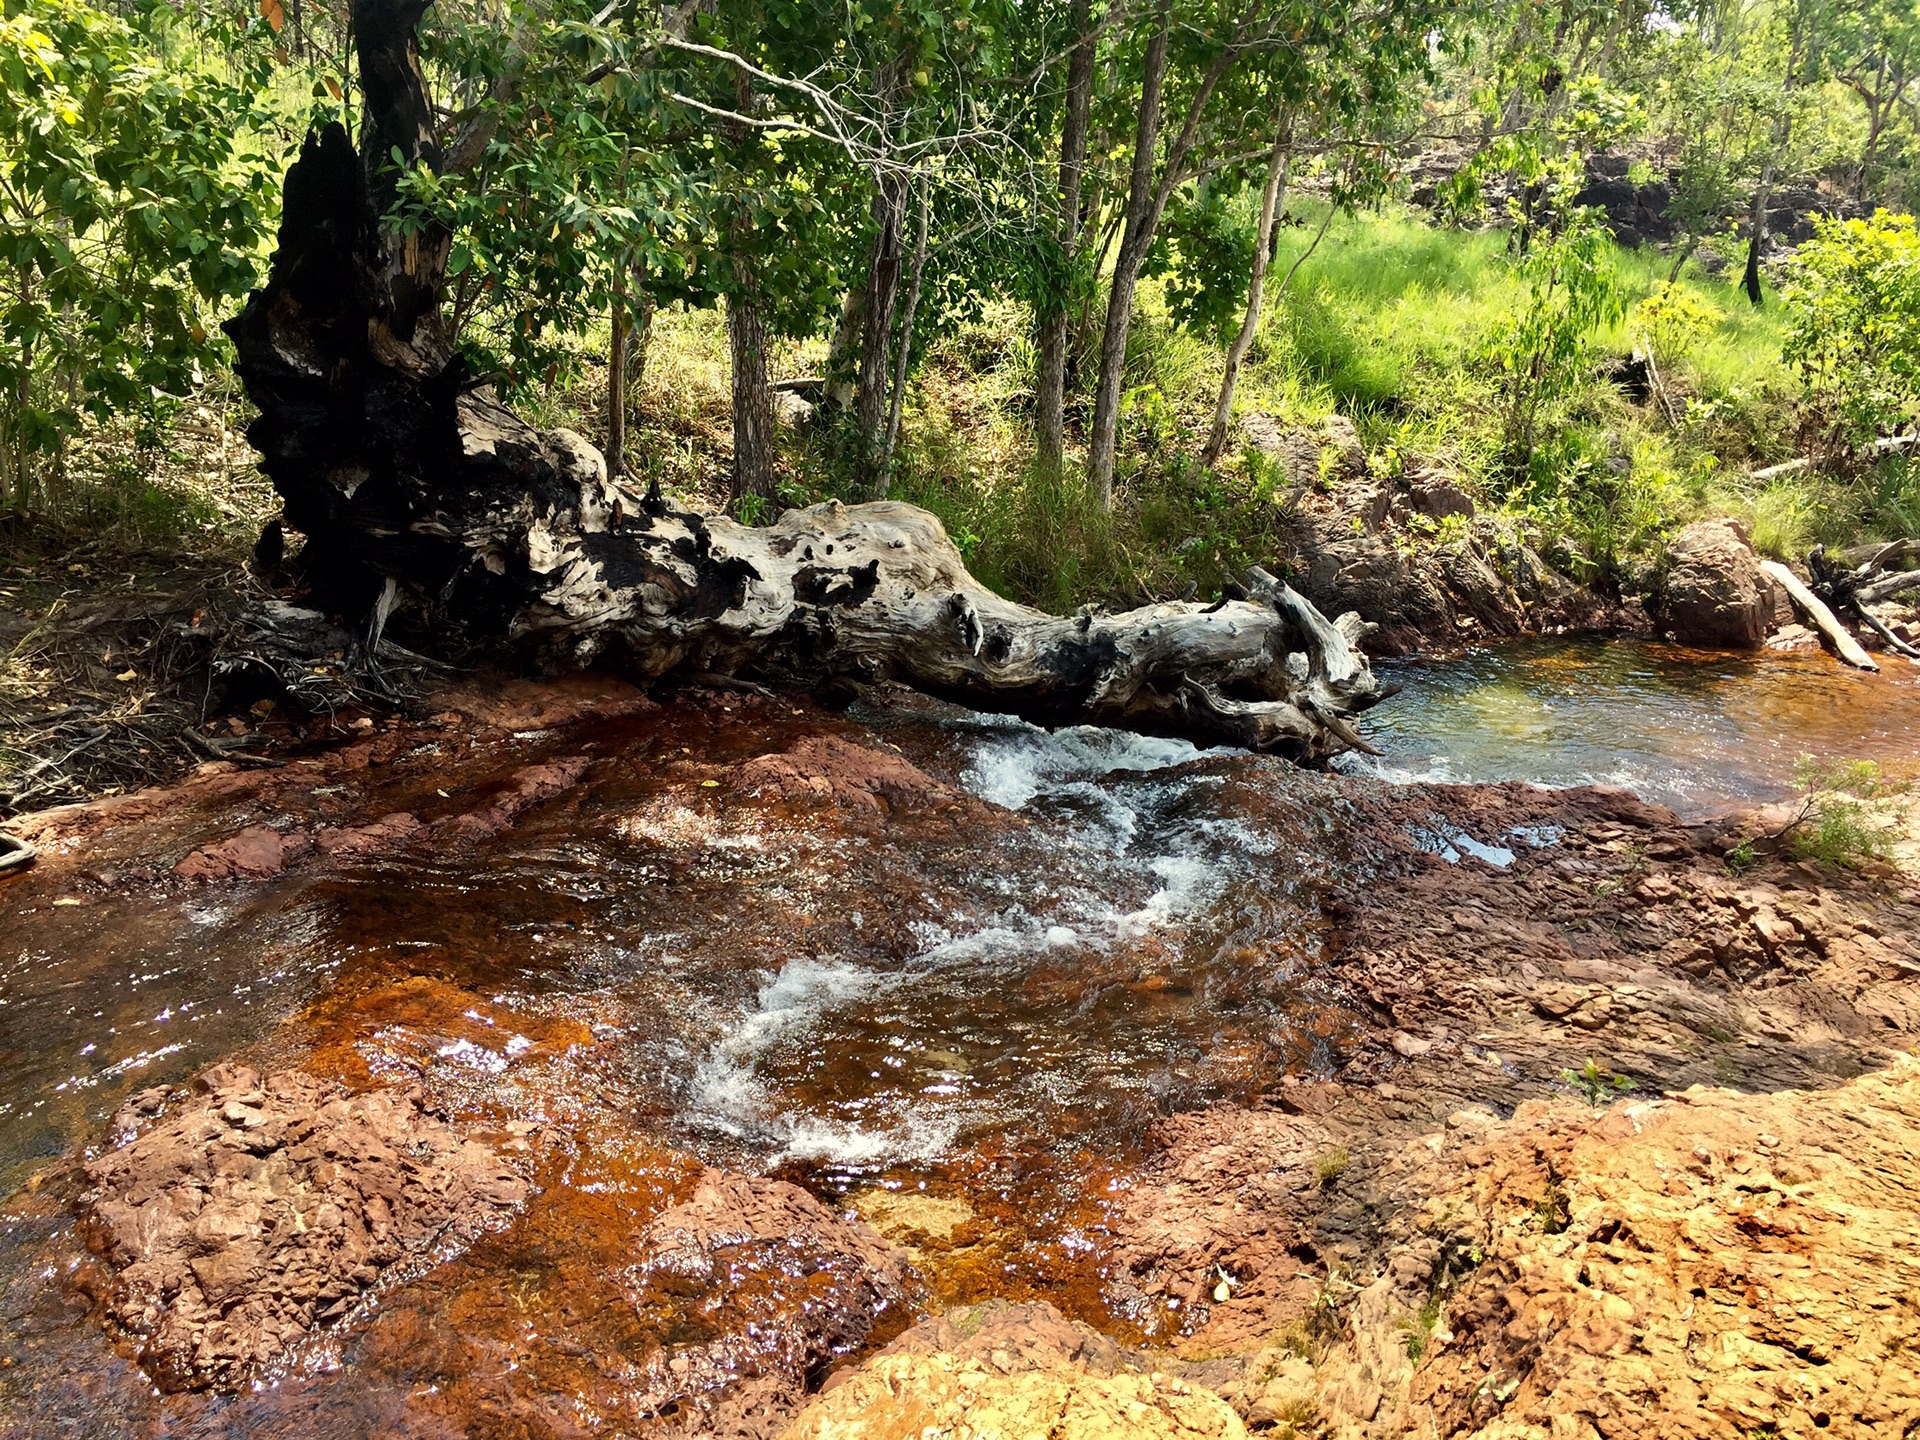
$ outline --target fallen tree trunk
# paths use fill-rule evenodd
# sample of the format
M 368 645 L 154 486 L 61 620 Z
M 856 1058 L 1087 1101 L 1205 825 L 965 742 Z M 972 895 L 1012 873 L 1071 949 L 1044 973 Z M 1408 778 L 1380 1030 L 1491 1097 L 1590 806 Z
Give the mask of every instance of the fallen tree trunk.
M 1050 724 L 1099 723 L 1273 751 L 1311 762 L 1362 745 L 1350 718 L 1384 696 L 1355 644 L 1363 627 L 1355 616 L 1331 623 L 1291 589 L 1256 569 L 1242 598 L 1058 618 L 1004 600 L 976 582 L 934 516 L 902 504 L 820 505 L 753 528 L 611 483 L 600 453 L 569 430 L 537 431 L 507 410 L 463 365 L 437 308 L 448 236 L 386 226 L 394 150 L 406 164 L 438 164 L 413 39 L 424 0 L 356 0 L 367 127 L 359 153 L 338 124 L 309 136 L 286 181 L 282 228 L 268 283 L 227 326 L 236 346 L 236 369 L 261 414 L 247 432 L 284 503 L 287 523 L 309 536 L 303 560 L 309 582 L 331 609 L 366 618 L 369 654 L 396 604 L 421 609 L 430 626 L 516 640 L 558 667 L 611 658 L 641 678 L 683 672 L 824 681 L 894 679 L 941 697 Z
M 1868 607 L 1875 602 L 1870 583 L 1881 566 L 1904 558 L 1912 542 L 1903 540 L 1879 545 L 1855 567 L 1848 569 L 1845 554 L 1839 563 L 1828 557 L 1823 547 L 1816 547 L 1807 557 L 1808 569 L 1814 580 L 1813 591 L 1838 613 L 1851 615 L 1879 636 L 1888 649 L 1909 659 L 1920 660 L 1920 650 L 1899 638 L 1882 619 Z
M 1815 630 L 1819 632 L 1845 663 L 1864 670 L 1877 671 L 1880 667 L 1837 619 L 1827 605 L 1816 596 L 1782 563 L 1766 559 L 1760 563 L 1762 570 L 1785 590 L 1794 606 Z

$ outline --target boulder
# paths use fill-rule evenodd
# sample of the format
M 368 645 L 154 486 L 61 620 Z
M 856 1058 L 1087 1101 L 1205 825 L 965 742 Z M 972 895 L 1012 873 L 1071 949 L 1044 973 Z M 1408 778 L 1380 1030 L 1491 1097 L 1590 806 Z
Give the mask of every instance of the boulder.
M 1771 589 L 1760 570 L 1746 532 L 1737 522 L 1725 518 L 1696 522 L 1680 532 L 1667 546 L 1667 569 L 1662 594 L 1661 613 L 1666 626 L 1679 643 L 1711 648 L 1756 650 L 1763 644 L 1774 607 Z

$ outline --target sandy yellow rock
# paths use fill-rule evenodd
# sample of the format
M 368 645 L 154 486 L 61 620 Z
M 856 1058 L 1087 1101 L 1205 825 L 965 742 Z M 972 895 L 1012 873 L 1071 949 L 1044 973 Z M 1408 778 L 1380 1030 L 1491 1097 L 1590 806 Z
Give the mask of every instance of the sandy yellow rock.
M 937 1354 L 884 1354 L 807 1407 L 786 1431 L 786 1440 L 1110 1440 L 1241 1440 L 1248 1432 L 1234 1411 L 1214 1392 L 1168 1375 L 1124 1373 L 1101 1377 L 1067 1364 L 1007 1373 L 987 1359 Z

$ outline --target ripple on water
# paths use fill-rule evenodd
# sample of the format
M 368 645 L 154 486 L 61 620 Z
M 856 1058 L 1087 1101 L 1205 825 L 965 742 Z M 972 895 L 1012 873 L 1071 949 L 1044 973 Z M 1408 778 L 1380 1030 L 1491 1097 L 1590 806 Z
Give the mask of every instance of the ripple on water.
M 762 1165 L 804 1160 L 840 1167 L 879 1167 L 927 1161 L 992 1134 L 1126 1139 L 1182 1093 L 1224 1093 L 1247 1081 L 1247 1056 L 1264 1051 L 1276 1022 L 1273 997 L 1288 984 L 1307 929 L 1272 861 L 1283 839 L 1203 798 L 1221 777 L 1172 769 L 1209 758 L 1191 745 L 1083 728 L 1052 734 L 1019 723 L 974 719 L 958 727 L 967 745 L 963 774 L 969 789 L 997 804 L 1017 805 L 1031 823 L 983 840 L 963 872 L 943 875 L 950 909 L 910 927 L 915 949 L 786 956 L 714 1039 L 688 1092 L 687 1124 L 745 1147 Z M 1250 927 L 1262 933 L 1263 950 L 1224 946 L 1227 933 Z M 1226 762 L 1243 770 L 1260 764 L 1240 755 Z

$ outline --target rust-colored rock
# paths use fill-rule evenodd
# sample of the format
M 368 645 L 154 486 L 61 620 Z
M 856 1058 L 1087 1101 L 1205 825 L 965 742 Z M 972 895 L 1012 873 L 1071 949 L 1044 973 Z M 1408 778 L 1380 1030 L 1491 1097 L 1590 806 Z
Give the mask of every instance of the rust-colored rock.
M 709 1169 L 689 1198 L 661 1213 L 642 1235 L 634 1263 L 620 1281 L 642 1324 L 657 1331 L 662 1346 L 641 1362 L 641 1409 L 657 1412 L 681 1408 L 729 1412 L 791 1407 L 829 1363 L 867 1344 L 876 1327 L 903 1313 L 909 1295 L 906 1259 L 855 1216 L 837 1214 L 793 1184 Z
M 425 827 L 413 814 L 405 812 L 395 812 L 363 825 L 353 825 L 321 828 L 314 833 L 314 845 L 324 857 L 337 858 L 380 853 L 418 837 Z
M 528 1182 L 487 1147 L 424 1111 L 418 1091 L 385 1089 L 354 1096 L 298 1071 L 263 1077 L 242 1064 L 208 1070 L 188 1092 L 143 1091 L 114 1119 L 124 1143 L 89 1163 L 83 1213 L 94 1243 L 118 1269 L 107 1296 L 108 1314 L 162 1388 L 236 1387 L 266 1367 L 309 1331 L 343 1319 L 390 1272 L 433 1263 L 510 1215 L 527 1198 Z
M 312 847 L 312 840 L 298 830 L 282 833 L 262 824 L 246 827 L 225 840 L 195 850 L 175 865 L 173 873 L 180 878 L 211 880 L 239 878 L 267 878 L 281 873 L 291 861 L 307 853 Z
M 510 826 L 526 811 L 567 791 L 579 782 L 590 764 L 585 756 L 575 756 L 526 767 L 515 774 L 486 807 L 444 819 L 430 828 L 436 838 L 468 842 L 483 840 Z
M 962 802 L 973 804 L 964 795 L 930 776 L 900 754 L 828 734 L 807 736 L 784 752 L 756 757 L 736 767 L 731 781 L 735 790 L 786 803 L 829 805 L 872 816 L 935 809 Z

